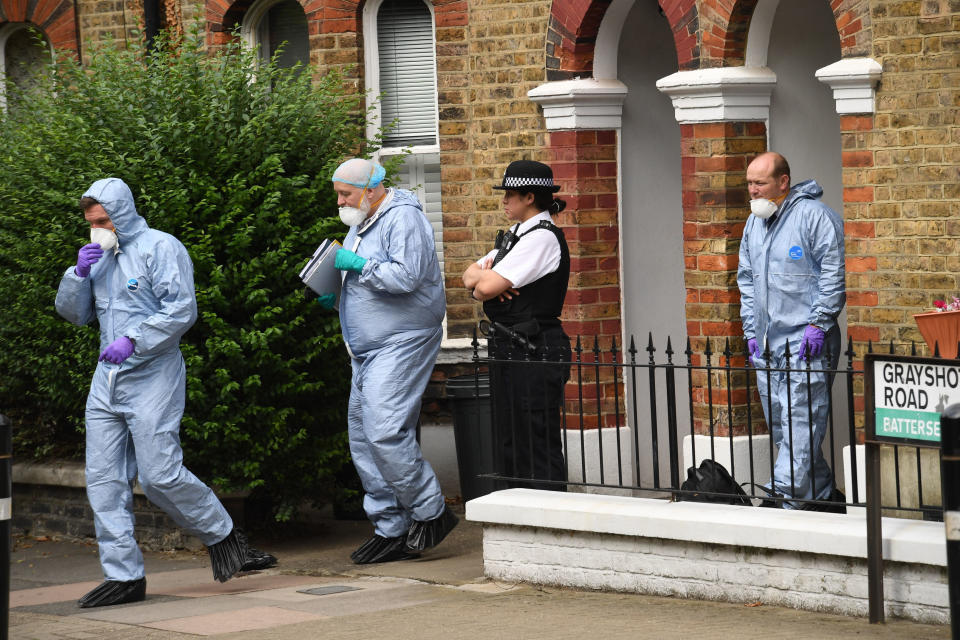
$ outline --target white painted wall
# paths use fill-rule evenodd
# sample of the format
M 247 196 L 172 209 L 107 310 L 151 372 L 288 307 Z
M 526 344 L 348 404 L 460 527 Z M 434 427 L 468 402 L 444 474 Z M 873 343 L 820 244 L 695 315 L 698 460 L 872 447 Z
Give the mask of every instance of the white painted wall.
M 676 354 L 673 362 L 685 362 L 682 352 L 685 347 L 686 321 L 682 229 L 680 134 L 670 99 L 657 90 L 655 81 L 678 70 L 672 35 L 666 18 L 660 15 L 654 2 L 636 2 L 623 21 L 619 30 L 618 77 L 628 88 L 623 114 L 620 140 L 621 232 L 621 263 L 625 348 L 629 348 L 629 337 L 635 336 L 638 362 L 648 362 L 647 346 L 648 332 L 653 332 L 657 362 L 665 362 L 664 350 L 669 335 Z M 633 410 L 637 413 L 640 443 L 640 466 L 638 478 L 645 486 L 652 482 L 651 423 L 646 372 L 638 369 L 637 398 L 634 403 L 631 381 L 627 381 L 628 420 L 633 424 Z M 669 479 L 668 452 L 665 432 L 666 410 L 662 401 L 658 404 L 660 477 Z M 678 372 L 677 399 L 682 436 L 689 432 L 685 377 Z M 611 38 L 614 31 L 605 20 L 600 32 Z M 663 375 L 658 374 L 658 388 L 663 389 Z M 606 45 L 598 41 L 598 50 Z
M 755 602 L 844 615 L 865 616 L 868 610 L 865 521 L 862 516 L 608 496 L 515 489 L 497 492 L 466 503 L 466 519 L 484 524 L 484 573 L 492 579 L 734 602 Z M 885 615 L 945 625 L 950 617 L 943 524 L 883 517 Z

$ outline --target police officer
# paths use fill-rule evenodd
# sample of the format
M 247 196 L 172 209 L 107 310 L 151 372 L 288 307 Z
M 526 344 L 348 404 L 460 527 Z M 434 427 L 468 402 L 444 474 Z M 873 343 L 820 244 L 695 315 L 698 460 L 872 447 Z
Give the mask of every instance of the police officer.
M 489 345 L 491 357 L 499 361 L 492 367 L 491 375 L 495 404 L 494 414 L 503 474 L 513 479 L 509 486 L 565 490 L 566 469 L 561 442 L 561 406 L 564 386 L 569 378 L 569 364 L 570 358 L 570 342 L 562 327 L 560 319 L 567 288 L 570 266 L 569 254 L 563 232 L 554 224 L 551 217 L 564 209 L 567 203 L 553 196 L 560 188 L 554 184 L 551 168 L 540 162 L 521 160 L 510 163 L 501 184 L 492 188 L 504 191 L 503 204 L 506 215 L 514 224 L 508 231 L 499 235 L 494 249 L 464 272 L 463 281 L 475 300 L 483 301 L 483 308 L 493 327 Z

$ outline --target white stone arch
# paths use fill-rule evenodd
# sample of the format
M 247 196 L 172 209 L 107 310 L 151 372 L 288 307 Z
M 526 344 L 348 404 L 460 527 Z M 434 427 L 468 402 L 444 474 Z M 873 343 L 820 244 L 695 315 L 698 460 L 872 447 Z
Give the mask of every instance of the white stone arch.
M 42 33 L 50 54 L 51 60 L 53 60 L 54 50 L 48 36 L 34 24 L 25 22 L 9 22 L 0 26 L 0 109 L 5 110 L 7 105 L 6 94 L 6 80 L 7 68 L 6 51 L 8 42 L 10 37 L 22 31 L 33 28 L 38 30 Z
M 259 48 L 259 55 L 261 59 L 269 59 L 270 51 L 269 33 L 266 28 L 265 20 L 268 16 L 270 10 L 288 0 L 257 0 L 243 15 L 240 34 L 241 40 L 245 46 L 252 48 Z M 309 52 L 309 30 L 307 43 Z
M 364 74 L 366 90 L 366 98 L 368 110 L 367 129 L 367 136 L 372 139 L 380 130 L 382 115 L 381 107 L 378 98 L 381 91 L 380 82 L 379 55 L 377 20 L 380 8 L 386 0 L 370 0 L 364 4 L 363 10 Z M 421 0 L 430 12 L 433 33 L 434 51 L 436 46 L 436 19 L 435 12 L 432 2 Z M 439 152 L 439 142 L 434 145 L 426 145 L 410 148 L 415 153 Z M 439 115 L 439 105 L 438 100 L 435 104 L 435 112 Z M 436 79 L 436 55 L 434 55 L 434 76 Z

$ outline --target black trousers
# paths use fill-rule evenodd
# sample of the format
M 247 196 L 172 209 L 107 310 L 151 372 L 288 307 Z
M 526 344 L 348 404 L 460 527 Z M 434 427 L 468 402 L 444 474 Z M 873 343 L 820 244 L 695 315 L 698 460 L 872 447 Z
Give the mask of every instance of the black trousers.
M 529 340 L 538 348 L 533 355 L 509 338 L 494 337 L 489 342 L 489 352 L 496 361 L 491 364 L 491 382 L 494 411 L 495 450 L 498 454 L 498 470 L 500 475 L 515 479 L 506 481 L 506 486 L 565 491 L 566 469 L 561 438 L 562 422 L 561 410 L 565 385 L 570 376 L 570 343 L 562 327 L 547 327 Z M 543 480 L 558 481 L 556 485 Z

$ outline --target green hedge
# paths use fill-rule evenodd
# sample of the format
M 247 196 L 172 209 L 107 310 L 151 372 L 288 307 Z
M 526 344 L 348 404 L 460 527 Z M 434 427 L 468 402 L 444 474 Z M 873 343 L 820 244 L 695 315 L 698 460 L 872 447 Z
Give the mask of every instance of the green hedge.
M 132 186 L 138 209 L 151 227 L 172 233 L 186 245 L 194 264 L 200 318 L 181 343 L 187 366 L 187 407 L 181 431 L 187 463 L 200 477 L 227 490 L 247 490 L 271 496 L 282 521 L 303 498 L 320 498 L 348 458 L 345 430 L 349 369 L 336 315 L 322 310 L 306 296 L 297 273 L 322 238 L 343 233 L 329 179 L 338 162 L 365 146 L 362 97 L 344 92 L 345 79 L 333 71 L 320 75 L 256 62 L 257 56 L 237 45 L 215 54 L 206 53 L 199 27 L 175 45 L 161 35 L 149 53 L 142 44 L 98 46 L 82 68 L 71 58 L 62 56 L 25 96 L 8 87 L 9 110 L 0 120 L 0 407 L 16 422 L 17 459 L 80 456 L 85 396 L 99 351 L 97 327 L 75 328 L 56 315 L 53 302 L 60 278 L 90 234 L 76 202 L 95 179 L 116 175 Z

